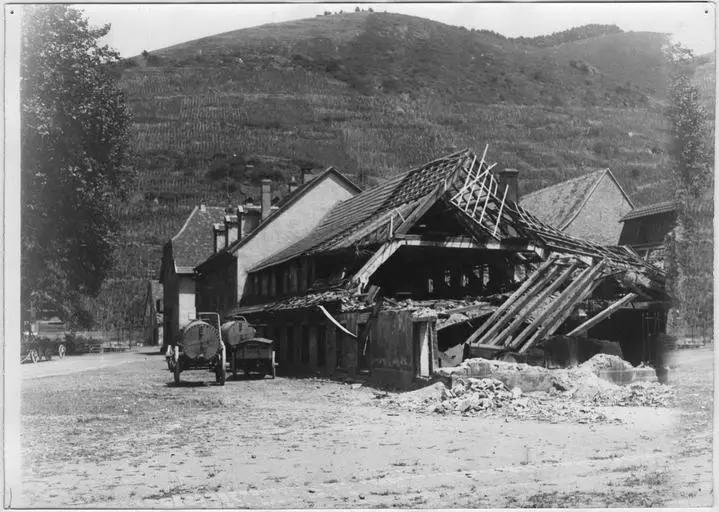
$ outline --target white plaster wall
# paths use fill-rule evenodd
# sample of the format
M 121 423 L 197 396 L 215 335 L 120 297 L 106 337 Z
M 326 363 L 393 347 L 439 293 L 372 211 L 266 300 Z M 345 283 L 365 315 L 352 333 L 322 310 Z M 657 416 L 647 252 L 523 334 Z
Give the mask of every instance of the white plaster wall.
M 192 277 L 182 275 L 178 277 L 178 289 L 179 295 L 178 312 L 179 328 L 181 329 L 191 320 L 196 318 L 195 299 L 195 283 Z
M 348 199 L 354 195 L 334 176 L 329 176 L 310 190 L 301 198 L 282 212 L 274 215 L 267 223 L 265 227 L 237 250 L 237 303 L 241 302 L 249 270 L 263 260 L 305 237 L 318 225 L 320 221 L 334 205 L 341 201 Z

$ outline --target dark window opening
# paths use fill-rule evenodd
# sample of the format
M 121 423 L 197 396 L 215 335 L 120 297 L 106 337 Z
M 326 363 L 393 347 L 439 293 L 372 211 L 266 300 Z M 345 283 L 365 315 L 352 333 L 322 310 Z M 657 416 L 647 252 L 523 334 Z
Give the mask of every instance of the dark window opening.
M 287 351 L 286 355 L 287 361 L 291 362 L 294 360 L 294 356 L 293 352 L 294 350 L 293 335 L 293 326 L 288 326 L 286 330 L 286 345 Z
M 300 359 L 303 364 L 309 364 L 309 329 L 307 325 L 303 325 L 301 332 L 302 332 L 301 339 L 301 350 Z
M 336 368 L 344 368 L 343 351 L 343 340 L 344 334 L 341 330 L 337 329 L 336 336 Z
M 319 367 L 324 367 L 326 364 L 326 326 L 322 325 L 317 327 L 317 363 Z

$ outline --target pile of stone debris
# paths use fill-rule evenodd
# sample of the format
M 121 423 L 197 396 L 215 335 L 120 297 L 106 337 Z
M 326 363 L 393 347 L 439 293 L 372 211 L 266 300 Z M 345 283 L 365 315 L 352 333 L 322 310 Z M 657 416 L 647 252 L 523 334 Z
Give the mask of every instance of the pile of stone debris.
M 601 366 L 600 361 L 594 361 L 590 364 L 567 370 L 546 370 L 557 374 L 552 376 L 552 386 L 549 390 L 524 392 L 517 386 L 510 388 L 503 381 L 490 377 L 481 378 L 467 377 L 453 378 L 450 387 L 439 381 L 429 386 L 415 391 L 387 396 L 386 405 L 426 413 L 474 415 L 492 415 L 551 422 L 573 421 L 581 423 L 608 422 L 617 421 L 608 417 L 602 410 L 602 406 L 635 406 L 668 407 L 673 406 L 674 392 L 672 387 L 652 382 L 637 382 L 624 386 L 617 385 L 600 378 L 591 370 L 592 366 Z

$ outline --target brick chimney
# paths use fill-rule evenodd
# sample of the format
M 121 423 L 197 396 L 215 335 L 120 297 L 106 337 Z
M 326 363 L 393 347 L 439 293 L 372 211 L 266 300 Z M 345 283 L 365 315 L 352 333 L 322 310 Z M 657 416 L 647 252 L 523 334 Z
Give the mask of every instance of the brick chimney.
M 507 168 L 499 172 L 497 178 L 500 186 L 498 190 L 498 194 L 500 197 L 504 195 L 504 191 L 505 187 L 508 187 L 506 199 L 509 201 L 518 202 L 520 197 L 519 194 L 519 190 L 518 177 L 519 171 L 515 169 Z
M 226 247 L 228 247 L 233 243 L 238 240 L 239 236 L 239 220 L 237 215 L 226 215 L 224 219 L 225 230 L 226 234 Z
M 214 223 L 213 226 L 214 252 L 216 253 L 225 248 L 226 246 L 226 228 L 224 223 Z
M 263 221 L 270 215 L 272 203 L 271 194 L 272 183 L 270 179 L 264 178 L 261 183 L 261 217 Z
M 293 193 L 297 190 L 298 186 L 297 180 L 296 180 L 295 176 L 292 176 L 289 183 L 289 194 Z

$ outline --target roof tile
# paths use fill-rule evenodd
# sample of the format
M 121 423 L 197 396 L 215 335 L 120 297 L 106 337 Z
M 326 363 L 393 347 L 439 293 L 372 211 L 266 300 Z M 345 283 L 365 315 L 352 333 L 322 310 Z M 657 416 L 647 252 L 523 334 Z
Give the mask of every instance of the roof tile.
M 572 218 L 599 181 L 607 171 L 599 170 L 535 191 L 520 198 L 520 205 L 545 223 L 562 230 Z
M 400 209 L 409 203 L 413 203 L 433 190 L 466 160 L 473 154 L 468 150 L 463 150 L 390 178 L 384 182 L 334 206 L 311 234 L 294 244 L 259 263 L 253 270 L 280 263 L 320 247 L 324 250 L 339 248 L 337 242 L 348 237 L 348 235 L 372 223 L 378 215 L 394 208 Z
M 217 207 L 205 206 L 204 211 L 199 207 L 195 207 L 181 229 L 171 240 L 175 265 L 179 272 L 188 269 L 191 273 L 193 268 L 204 260 L 214 252 L 214 244 L 212 226 L 216 223 L 224 222 L 225 207 Z
M 676 211 L 677 207 L 676 202 L 672 200 L 669 201 L 661 202 L 633 209 L 619 220 L 622 222 L 639 218 Z

